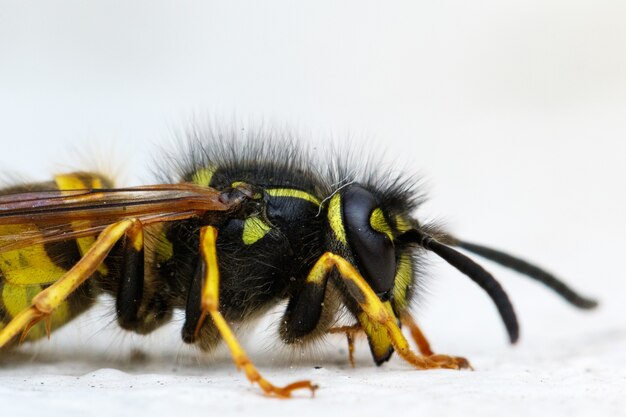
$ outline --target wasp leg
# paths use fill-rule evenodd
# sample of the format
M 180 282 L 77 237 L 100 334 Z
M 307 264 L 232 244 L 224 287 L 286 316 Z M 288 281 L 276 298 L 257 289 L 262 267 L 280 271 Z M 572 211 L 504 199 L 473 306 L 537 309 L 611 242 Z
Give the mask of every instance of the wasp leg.
M 308 277 L 304 284 L 290 299 L 281 323 L 280 334 L 284 341 L 289 344 L 301 342 L 304 338 L 314 332 L 321 321 L 326 321 L 323 317 L 324 313 L 329 306 L 324 309 L 325 301 L 333 302 L 329 300 L 325 300 L 327 280 L 315 280 Z
M 80 260 L 70 270 L 51 286 L 42 291 L 33 298 L 32 305 L 15 316 L 0 332 L 0 348 L 4 346 L 22 331 L 21 341 L 34 325 L 43 320 L 48 324 L 50 315 L 65 299 L 96 271 L 116 243 L 138 220 L 130 219 L 112 224 L 102 231 L 96 241 Z M 49 331 L 49 325 L 46 325 L 47 331 Z
M 346 259 L 327 251 L 318 260 L 309 274 L 308 279 L 317 280 L 327 279 L 328 275 L 333 268 L 337 269 L 349 293 L 372 322 L 385 329 L 394 348 L 403 359 L 419 369 L 434 369 L 438 368 L 459 369 L 467 367 L 466 363 L 459 362 L 455 358 L 442 356 L 434 359 L 426 356 L 418 356 L 411 349 L 406 339 L 398 326 L 396 317 L 380 300 L 357 270 Z
M 118 322 L 122 328 L 129 330 L 136 329 L 139 321 L 138 313 L 143 298 L 144 276 L 144 237 L 143 228 L 140 222 L 135 222 L 132 227 L 128 229 L 124 238 L 123 247 L 123 257 L 120 277 L 119 278 L 117 295 L 116 300 L 116 310 Z
M 435 353 L 431 350 L 430 344 L 423 333 L 420 328 L 412 317 L 406 312 L 402 313 L 400 318 L 402 323 L 403 324 L 408 327 L 412 337 L 418 348 L 421 354 L 427 356 L 431 356 Z
M 408 327 L 409 331 L 421 354 L 430 358 L 438 362 L 453 361 L 458 363 L 463 368 L 473 369 L 469 362 L 466 358 L 449 356 L 447 355 L 435 354 L 432 350 L 428 341 L 420 328 L 414 319 L 407 312 L 401 313 L 400 319 L 403 324 Z
M 355 337 L 363 330 L 359 324 L 355 324 L 350 326 L 345 326 L 335 327 L 328 330 L 328 333 L 333 334 L 338 334 L 342 333 L 346 335 L 348 345 L 348 349 L 349 361 L 352 367 L 355 368 L 354 352 L 355 350 Z
M 291 392 L 300 389 L 309 389 L 313 394 L 317 387 L 309 381 L 298 381 L 283 387 L 276 386 L 263 378 L 247 355 L 219 310 L 219 272 L 216 248 L 217 229 L 211 226 L 206 226 L 201 229 L 200 244 L 201 263 L 204 270 L 204 284 L 202 289 L 201 306 L 202 312 L 196 328 L 196 334 L 201 327 L 207 315 L 209 315 L 229 349 L 234 362 L 238 369 L 243 369 L 251 383 L 257 383 L 266 394 L 282 398 L 291 397 Z
M 428 341 L 419 327 L 412 317 L 406 313 L 401 314 L 401 322 L 408 327 L 413 339 L 418 347 L 420 354 L 439 363 L 445 363 L 450 362 L 458 364 L 460 368 L 464 368 L 473 369 L 469 362 L 466 358 L 438 354 L 434 354 L 431 349 Z M 354 356 L 354 344 L 355 338 L 365 331 L 360 324 L 355 324 L 350 326 L 344 326 L 332 328 L 328 330 L 328 334 L 345 334 L 347 338 L 349 354 L 349 360 L 353 368 L 355 367 Z

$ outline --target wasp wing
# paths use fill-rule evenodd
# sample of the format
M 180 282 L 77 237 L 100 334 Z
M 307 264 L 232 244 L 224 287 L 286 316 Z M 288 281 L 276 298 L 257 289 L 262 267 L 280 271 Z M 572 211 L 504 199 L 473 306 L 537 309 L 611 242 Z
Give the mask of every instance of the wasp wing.
M 0 253 L 35 245 L 42 244 L 95 235 L 111 224 L 127 218 L 136 218 L 146 225 L 190 218 L 212 212 L 225 212 L 234 208 L 240 202 L 236 199 L 229 201 L 220 198 L 221 192 L 212 188 L 186 183 L 110 189 L 88 189 L 37 191 L 0 195 Z

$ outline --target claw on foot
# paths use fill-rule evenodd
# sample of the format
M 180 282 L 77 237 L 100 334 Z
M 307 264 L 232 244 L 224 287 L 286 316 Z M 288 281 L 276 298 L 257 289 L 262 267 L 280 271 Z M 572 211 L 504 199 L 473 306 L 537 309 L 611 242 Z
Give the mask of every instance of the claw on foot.
M 287 385 L 283 387 L 279 387 L 274 385 L 263 379 L 264 383 L 258 381 L 265 394 L 279 398 L 290 398 L 292 392 L 297 390 L 304 389 L 308 389 L 311 393 L 311 397 L 315 397 L 315 392 L 319 387 L 307 380 L 298 381 Z
M 467 369 L 474 370 L 467 359 L 463 357 L 458 357 L 438 354 L 434 354 L 427 357 L 433 361 L 441 367 L 447 369 L 455 369 L 459 370 L 463 369 Z
M 30 330 L 40 322 L 45 320 L 45 328 L 46 334 L 48 339 L 50 339 L 51 329 L 51 315 L 48 313 L 44 313 L 38 310 L 36 307 L 33 306 L 24 312 L 26 317 L 24 321 L 26 322 L 23 327 L 23 330 L 19 339 L 19 344 L 22 344 L 25 340 Z M 29 315 L 30 320 L 26 321 Z
M 262 389 L 266 395 L 273 396 L 280 398 L 290 398 L 293 391 L 303 389 L 307 389 L 311 391 L 311 396 L 314 397 L 318 386 L 307 380 L 297 381 L 282 387 L 276 386 L 261 376 L 261 375 L 253 364 L 247 357 L 236 359 L 236 365 L 238 369 L 243 369 L 248 379 L 252 384 L 257 383 Z

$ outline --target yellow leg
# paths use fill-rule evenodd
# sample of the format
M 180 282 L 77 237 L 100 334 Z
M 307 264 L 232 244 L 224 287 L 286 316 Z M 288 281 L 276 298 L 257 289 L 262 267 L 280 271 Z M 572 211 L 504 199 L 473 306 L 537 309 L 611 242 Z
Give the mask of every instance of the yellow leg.
M 402 358 L 418 369 L 433 369 L 437 368 L 458 369 L 467 368 L 469 365 L 466 360 L 442 355 L 434 357 L 416 355 L 411 349 L 406 339 L 398 326 L 396 317 L 385 308 L 383 304 L 357 270 L 345 259 L 328 251 L 319 258 L 309 274 L 309 280 L 319 280 L 326 276 L 333 268 L 337 269 L 348 291 L 369 318 L 385 328 L 395 349 Z
M 42 291 L 33 298 L 32 305 L 15 316 L 0 332 L 0 348 L 4 346 L 22 331 L 20 342 L 24 339 L 30 329 L 40 321 L 46 320 L 46 331 L 50 332 L 49 319 L 51 314 L 66 298 L 94 273 L 101 264 L 115 244 L 137 221 L 131 219 L 112 224 L 103 230 L 96 241 L 76 265 L 51 286 Z
M 401 321 L 404 325 L 408 327 L 412 337 L 418 348 L 421 354 L 427 356 L 432 356 L 433 354 L 428 341 L 423 333 L 420 328 L 415 321 L 409 314 L 405 312 L 401 316 Z
M 282 398 L 291 397 L 291 392 L 300 389 L 308 389 L 314 394 L 317 387 L 309 381 L 298 381 L 283 387 L 278 387 L 263 378 L 247 355 L 219 310 L 219 272 L 216 249 L 217 229 L 211 226 L 201 228 L 200 247 L 201 260 L 204 264 L 204 280 L 201 305 L 202 313 L 196 332 L 197 333 L 207 315 L 211 316 L 212 320 L 230 351 L 234 362 L 238 369 L 243 369 L 251 383 L 257 383 L 266 394 Z
M 427 340 L 418 325 L 408 313 L 404 313 L 401 317 L 402 323 L 409 328 L 412 337 L 419 349 L 421 355 L 441 364 L 450 363 L 458 365 L 459 368 L 464 368 L 473 369 L 466 358 L 433 353 Z M 328 334 L 345 334 L 347 339 L 348 345 L 349 362 L 353 368 L 355 367 L 354 354 L 355 347 L 354 344 L 356 337 L 365 332 L 359 323 L 348 326 L 335 327 L 328 330 Z
M 408 327 L 412 337 L 422 355 L 426 356 L 437 362 L 457 362 L 461 368 L 466 368 L 473 369 L 469 362 L 466 358 L 439 354 L 435 354 L 432 350 L 429 343 L 421 329 L 412 317 L 406 312 L 401 315 L 401 322 Z
M 337 334 L 342 333 L 346 335 L 348 346 L 349 361 L 352 367 L 355 368 L 354 352 L 355 350 L 355 339 L 358 334 L 363 331 L 363 330 L 359 324 L 353 324 L 355 325 L 335 327 L 328 330 L 328 333 L 333 334 Z

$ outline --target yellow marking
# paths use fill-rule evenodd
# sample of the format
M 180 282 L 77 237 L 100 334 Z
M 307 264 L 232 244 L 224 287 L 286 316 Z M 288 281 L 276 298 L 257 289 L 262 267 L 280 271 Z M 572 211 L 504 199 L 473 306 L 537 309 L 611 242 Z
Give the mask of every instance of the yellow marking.
M 404 310 L 409 307 L 408 306 L 407 292 L 413 280 L 413 264 L 410 256 L 408 253 L 404 253 L 399 256 L 396 274 L 394 281 L 393 296 L 394 303 L 399 311 Z
M 392 230 L 389 225 L 384 216 L 383 212 L 381 208 L 375 208 L 370 216 L 370 224 L 373 229 L 381 233 L 385 233 L 392 242 L 393 238 Z
M 5 284 L 2 291 L 2 298 L 6 311 L 13 317 L 17 315 L 22 311 L 30 306 L 32 298 L 42 291 L 42 287 L 38 285 L 26 286 L 9 285 Z
M 34 245 L 19 249 L 0 253 L 0 270 L 4 276 L 4 280 L 9 283 L 17 285 L 28 285 L 49 283 L 53 282 L 66 273 L 66 270 L 54 264 L 47 254 L 43 245 Z M 38 233 L 38 229 L 33 225 L 5 225 L 0 227 L 0 234 L 5 235 L 25 233 Z
M 174 247 L 172 242 L 167 239 L 166 234 L 163 232 L 158 235 L 157 240 L 156 248 L 157 262 L 164 262 L 169 260 L 173 257 L 174 253 Z
M 200 185 L 209 186 L 211 182 L 213 176 L 215 172 L 215 168 L 201 168 L 192 175 L 192 182 Z
M 340 194 L 336 193 L 331 199 L 329 203 L 328 210 L 328 219 L 331 227 L 336 237 L 339 241 L 345 245 L 347 245 L 347 241 L 341 213 L 341 207 Z
M 307 276 L 306 282 L 311 283 L 317 285 L 323 285 L 327 278 L 328 274 L 330 270 L 330 266 L 326 267 L 322 267 L 317 264 L 312 268 Z
M 247 245 L 251 245 L 261 239 L 271 230 L 271 226 L 258 217 L 250 217 L 245 220 L 244 225 L 242 236 L 243 243 Z
M 98 177 L 90 174 L 79 173 L 55 175 L 55 181 L 60 191 L 86 189 L 96 189 L 103 188 L 102 180 Z M 83 256 L 96 241 L 96 237 L 92 236 L 85 237 L 76 238 L 76 243 L 78 247 L 80 255 Z M 89 227 L 89 223 L 84 221 L 76 221 L 71 223 L 73 229 L 76 230 L 85 227 Z M 98 267 L 98 272 L 103 275 L 107 275 L 108 271 L 107 266 L 103 264 Z M 90 182 L 86 184 L 85 179 Z
M 92 174 L 82 173 L 72 173 L 70 174 L 55 175 L 55 182 L 60 190 L 69 190 L 92 189 L 96 189 L 103 188 L 102 179 Z M 90 181 L 87 183 L 84 181 L 86 180 Z
M 396 229 L 400 232 L 403 233 L 413 228 L 413 227 L 410 221 L 405 218 L 405 217 L 400 215 L 396 215 L 395 218 L 396 225 Z
M 282 188 L 276 188 L 272 189 L 267 189 L 265 190 L 270 196 L 275 197 L 286 197 L 297 198 L 305 200 L 310 202 L 318 206 L 321 204 L 320 200 L 311 194 L 301 190 L 296 189 Z
M 138 221 L 133 224 L 133 225 L 127 232 L 127 236 L 130 238 L 133 248 L 136 252 L 140 252 L 144 246 L 144 236 L 143 229 L 141 223 Z
M 373 354 L 376 360 L 381 360 L 387 356 L 393 347 L 388 333 L 385 327 L 376 322 L 371 320 L 365 312 L 360 312 L 357 317 L 363 330 L 364 330 L 368 337 Z M 390 302 L 385 302 L 383 305 L 389 314 L 392 316 L 394 315 Z

